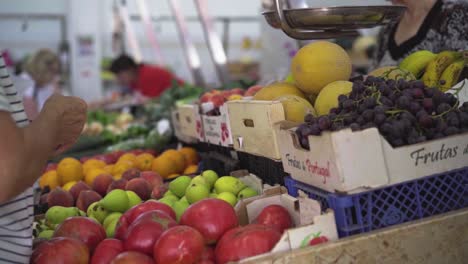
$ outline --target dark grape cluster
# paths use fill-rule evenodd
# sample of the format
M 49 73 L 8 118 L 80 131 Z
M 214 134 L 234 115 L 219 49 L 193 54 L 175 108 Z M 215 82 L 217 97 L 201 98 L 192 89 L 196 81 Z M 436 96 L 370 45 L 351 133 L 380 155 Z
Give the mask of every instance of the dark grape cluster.
M 444 137 L 468 131 L 468 102 L 461 105 L 455 95 L 443 92 L 435 88 L 427 88 L 422 81 L 389 80 L 370 76 L 365 79 L 354 80 L 352 90 L 349 95 L 342 95 L 338 97 L 339 106 L 330 110 L 328 115 L 317 117 L 306 115 L 304 124 L 300 125 L 296 131 L 302 147 L 309 149 L 308 135 L 320 135 L 322 131 L 335 131 L 347 128 L 358 131 L 373 127 L 376 127 L 389 143 L 394 147 L 413 144 Z

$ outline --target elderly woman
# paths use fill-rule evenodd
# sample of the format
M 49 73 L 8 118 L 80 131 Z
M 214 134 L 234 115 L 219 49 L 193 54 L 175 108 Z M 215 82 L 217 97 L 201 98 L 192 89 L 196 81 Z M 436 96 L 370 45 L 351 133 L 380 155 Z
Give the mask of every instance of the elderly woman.
M 38 114 L 43 107 L 46 100 L 53 94 L 59 91 L 59 85 L 60 63 L 59 57 L 54 53 L 47 49 L 42 49 L 33 55 L 26 63 L 23 77 L 29 80 L 31 84 L 23 93 L 23 101 L 28 118 L 32 120 L 35 119 Z
M 465 0 L 392 0 L 393 4 L 405 5 L 407 9 L 402 18 L 398 23 L 388 25 L 381 30 L 378 40 L 378 46 L 374 63 L 376 67 L 382 66 L 395 65 L 405 57 L 413 52 L 420 50 L 428 50 L 437 53 L 446 50 L 464 50 L 468 49 L 468 2 Z

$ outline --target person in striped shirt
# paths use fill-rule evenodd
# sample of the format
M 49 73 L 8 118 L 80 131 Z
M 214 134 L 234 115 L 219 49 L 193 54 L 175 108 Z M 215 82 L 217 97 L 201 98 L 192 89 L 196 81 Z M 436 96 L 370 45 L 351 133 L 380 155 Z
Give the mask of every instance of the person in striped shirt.
M 32 186 L 40 175 L 47 161 L 51 156 L 61 153 L 74 143 L 81 132 L 86 120 L 86 103 L 79 98 L 62 96 L 57 94 L 53 95 L 46 101 L 42 110 L 34 121 L 30 123 L 25 113 L 20 96 L 11 80 L 2 56 L 0 54 L 0 263 L 28 263 L 32 249 L 33 204 L 34 204 Z

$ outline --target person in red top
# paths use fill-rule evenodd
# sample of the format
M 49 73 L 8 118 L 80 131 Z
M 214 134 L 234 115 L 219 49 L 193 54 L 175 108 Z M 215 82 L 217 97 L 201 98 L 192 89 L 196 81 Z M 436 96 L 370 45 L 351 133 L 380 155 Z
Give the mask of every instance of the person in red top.
M 115 74 L 119 83 L 123 86 L 138 92 L 143 95 L 151 98 L 158 97 L 162 92 L 171 87 L 173 80 L 175 80 L 180 83 L 184 83 L 168 70 L 159 66 L 141 63 L 142 64 L 137 64 L 132 58 L 126 55 L 121 55 L 113 61 L 109 70 Z

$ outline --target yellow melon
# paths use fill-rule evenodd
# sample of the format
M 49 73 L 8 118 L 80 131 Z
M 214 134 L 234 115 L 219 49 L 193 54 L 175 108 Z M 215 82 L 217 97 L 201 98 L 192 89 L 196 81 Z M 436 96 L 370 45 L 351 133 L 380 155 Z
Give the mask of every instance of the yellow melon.
M 298 96 L 302 98 L 305 98 L 305 94 L 294 85 L 289 83 L 279 82 L 278 82 L 266 86 L 256 93 L 253 99 L 256 100 L 264 100 L 269 101 L 274 100 L 274 99 L 284 95 L 294 95 Z
M 307 114 L 311 114 L 316 115 L 316 113 L 312 105 L 306 100 L 300 97 L 293 95 L 286 95 L 275 99 L 276 101 L 280 101 L 282 104 L 284 109 L 285 115 L 286 120 L 300 123 L 304 122 L 304 118 Z
M 342 80 L 347 81 L 350 77 L 352 70 L 352 65 L 350 57 L 345 50 L 338 45 L 327 41 L 318 41 L 309 44 L 301 48 L 296 54 L 292 60 L 291 67 L 291 72 L 298 88 L 307 94 L 317 94 L 328 84 L 332 82 Z
M 315 108 L 319 116 L 320 115 L 324 115 L 329 114 L 330 109 L 338 107 L 338 97 L 343 94 L 345 95 L 349 94 L 352 90 L 353 83 L 348 81 L 336 81 L 329 84 L 322 89 L 317 98 L 315 104 Z

